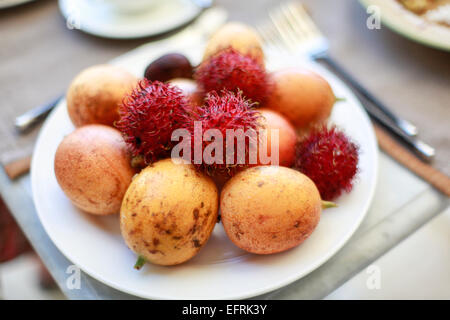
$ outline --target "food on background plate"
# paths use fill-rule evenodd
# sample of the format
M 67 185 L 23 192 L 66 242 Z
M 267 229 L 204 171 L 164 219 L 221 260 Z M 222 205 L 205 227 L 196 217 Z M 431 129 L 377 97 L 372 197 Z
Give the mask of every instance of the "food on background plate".
M 256 31 L 249 26 L 238 22 L 229 22 L 220 28 L 212 35 L 207 44 L 203 57 L 203 61 L 205 61 L 219 52 L 230 47 L 244 55 L 248 55 L 252 57 L 262 65 L 264 65 L 264 53 L 262 47 L 262 40 Z
M 276 166 L 260 166 L 247 169 L 239 173 L 229 180 L 224 187 L 220 198 L 221 220 L 228 236 L 237 246 L 246 251 L 258 254 L 271 254 L 287 250 L 300 244 L 309 237 L 316 227 L 320 219 L 322 204 L 319 192 L 313 182 L 306 176 L 301 173 L 289 168 Z
M 192 78 L 193 68 L 188 58 L 181 54 L 177 53 L 168 53 L 155 60 L 149 64 L 145 70 L 144 75 L 145 78 L 150 81 L 158 81 L 165 82 L 175 78 Z
M 350 192 L 353 186 L 354 179 L 358 171 L 359 147 L 343 132 L 333 125 L 329 127 L 323 124 L 314 128 L 305 136 L 300 140 L 297 146 L 297 154 L 294 167 L 312 179 L 316 185 L 323 200 L 332 200 L 338 197 L 344 192 Z
M 242 91 L 243 95 L 254 102 L 264 103 L 270 93 L 271 84 L 270 79 L 265 70 L 265 67 L 250 55 L 245 55 L 235 49 L 230 47 L 216 53 L 201 63 L 199 67 L 195 70 L 194 77 L 198 84 L 200 90 L 206 93 L 214 90 L 219 92 L 225 89 L 236 93 Z
M 450 0 L 398 0 L 406 9 L 418 15 L 427 21 L 442 25 L 446 27 L 450 27 Z
M 218 191 L 211 178 L 197 171 L 193 165 L 184 163 L 174 164 L 171 159 L 159 160 L 141 171 L 134 179 L 126 193 L 123 202 L 120 215 L 121 232 L 129 248 L 139 256 L 136 268 L 140 268 L 146 261 L 161 265 L 173 265 L 182 263 L 194 257 L 208 240 L 217 221 L 218 209 Z
M 128 149 L 120 133 L 116 129 L 102 125 L 86 125 L 76 130 L 64 138 L 58 147 L 54 160 L 55 176 L 61 188 L 74 205 L 86 212 L 97 215 L 107 215 L 119 212 L 123 196 L 128 187 L 135 172 L 130 165 L 130 157 Z
M 278 131 L 278 144 L 274 147 L 279 153 L 279 165 L 289 167 L 293 165 L 295 158 L 295 146 L 297 141 L 297 137 L 295 129 L 285 117 L 271 109 L 258 109 L 262 117 L 262 127 L 268 131 L 262 132 L 267 138 L 267 156 L 270 158 L 272 146 L 271 142 L 272 130 L 277 129 Z M 263 163 L 269 165 L 274 163 Z M 260 158 L 259 163 L 262 163 Z
M 304 129 L 316 123 L 326 120 L 330 115 L 333 106 L 336 101 L 336 98 L 328 82 L 321 76 L 311 71 L 300 68 L 286 68 L 272 73 L 271 77 L 274 84 L 274 88 L 265 105 L 266 108 L 272 109 L 280 113 L 290 120 L 295 127 L 299 129 Z
M 90 67 L 84 70 L 76 76 L 70 85 L 67 94 L 67 107 L 69 116 L 73 124 L 77 127 L 88 124 L 102 124 L 112 126 L 119 117 L 118 108 L 125 94 L 131 90 L 137 84 L 137 78 L 126 70 L 118 66 L 106 65 L 98 65 Z
M 446 27 L 450 27 L 450 1 L 447 1 L 445 5 L 443 5 L 439 6 L 434 9 L 430 10 L 428 10 L 424 16 L 425 19 L 431 22 L 439 24 Z
M 404 7 L 411 11 L 419 14 L 423 13 L 429 9 L 437 1 L 433 0 L 399 0 L 400 3 L 404 5 Z

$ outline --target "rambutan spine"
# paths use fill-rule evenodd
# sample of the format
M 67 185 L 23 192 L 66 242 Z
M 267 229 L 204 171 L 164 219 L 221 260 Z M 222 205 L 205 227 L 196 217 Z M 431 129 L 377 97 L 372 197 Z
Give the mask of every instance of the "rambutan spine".
M 270 93 L 272 87 L 270 78 L 266 72 L 264 66 L 259 63 L 255 58 L 250 55 L 245 55 L 236 50 L 231 47 L 229 47 L 220 51 L 205 61 L 195 70 L 194 77 L 198 84 L 200 89 L 205 95 L 211 91 L 215 91 L 219 92 L 223 90 L 227 90 L 236 93 L 240 90 L 246 98 L 261 104 L 264 103 Z
M 196 167 L 210 175 L 217 173 L 229 175 L 230 176 L 240 169 L 248 166 L 249 152 L 251 144 L 255 146 L 257 142 L 251 138 L 246 139 L 245 142 L 243 155 L 246 159 L 241 159 L 243 163 L 238 163 L 237 141 L 233 140 L 234 159 L 232 163 L 227 161 L 227 152 L 226 137 L 229 130 L 236 131 L 241 130 L 245 133 L 251 130 L 255 133 L 255 139 L 257 139 L 257 132 L 260 127 L 260 113 L 253 108 L 255 104 L 243 97 L 242 92 L 238 91 L 236 94 L 227 90 L 223 90 L 220 95 L 215 91 L 211 91 L 206 95 L 204 105 L 198 108 L 195 116 L 188 119 L 186 126 L 191 134 L 192 148 L 192 159 L 194 159 L 195 149 L 195 122 L 201 123 L 201 134 L 203 138 L 206 131 L 210 129 L 215 129 L 219 130 L 223 138 L 223 159 L 222 163 L 214 163 L 208 164 L 203 161 L 199 163 L 192 162 Z M 213 142 L 202 139 L 200 149 L 203 156 L 203 150 Z
M 169 155 L 170 150 L 173 146 L 171 139 L 171 135 L 174 130 L 180 128 L 190 108 L 187 100 L 178 88 L 169 84 L 156 81 L 151 82 L 146 79 L 142 79 L 129 95 L 124 97 L 123 101 L 119 108 L 120 119 L 115 124 L 116 128 L 121 132 L 131 152 L 134 157 L 143 157 L 147 164 Z
M 353 186 L 354 179 L 358 171 L 359 151 L 359 146 L 355 143 L 333 124 L 329 128 L 324 124 L 315 127 L 302 139 L 298 143 L 296 149 L 296 160 L 293 167 L 308 176 L 316 185 L 323 200 L 332 200 L 338 197 L 344 192 L 350 192 Z

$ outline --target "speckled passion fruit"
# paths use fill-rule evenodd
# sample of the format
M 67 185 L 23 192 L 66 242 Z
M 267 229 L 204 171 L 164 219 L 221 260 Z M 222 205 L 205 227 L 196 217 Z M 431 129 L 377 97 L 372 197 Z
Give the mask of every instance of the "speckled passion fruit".
M 113 128 L 102 125 L 86 125 L 76 130 L 64 138 L 58 147 L 54 160 L 54 171 L 58 182 L 63 191 L 75 206 L 91 214 L 102 215 L 118 213 L 121 205 L 122 199 L 135 173 L 130 164 L 131 158 L 124 141 L 119 131 Z
M 70 85 L 67 94 L 67 108 L 69 116 L 73 124 L 77 127 L 88 124 L 102 124 L 112 126 L 115 121 L 119 119 L 119 106 L 125 96 L 137 83 L 137 78 L 126 70 L 119 67 L 105 64 L 90 67 L 84 70 L 76 76 Z
M 160 265 L 174 265 L 182 263 L 194 257 L 205 244 L 209 238 L 217 221 L 218 209 L 218 191 L 213 181 L 205 175 L 199 172 L 190 164 L 176 164 L 170 159 L 164 159 L 157 162 L 141 171 L 133 180 L 125 195 L 120 212 L 120 223 L 122 235 L 129 248 L 139 256 L 135 267 L 139 269 L 145 261 Z
M 277 166 L 260 166 L 247 169 L 232 177 L 223 188 L 220 201 L 221 219 L 226 232 L 229 237 L 238 247 L 249 252 L 259 254 L 270 254 L 287 250 L 300 244 L 308 238 L 316 227 L 320 219 L 322 204 L 319 192 L 313 182 L 306 176 L 299 172 L 289 168 Z

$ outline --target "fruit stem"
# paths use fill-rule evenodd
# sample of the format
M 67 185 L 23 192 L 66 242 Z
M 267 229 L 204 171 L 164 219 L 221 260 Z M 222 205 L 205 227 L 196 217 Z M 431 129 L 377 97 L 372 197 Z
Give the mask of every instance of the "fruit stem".
M 341 102 L 346 101 L 346 98 L 344 97 L 335 97 L 335 104 L 337 102 Z
M 330 201 L 326 201 L 322 200 L 322 208 L 325 209 L 336 207 L 339 206 L 335 203 Z
M 145 258 L 141 256 L 139 256 L 134 266 L 135 269 L 140 270 L 146 262 Z

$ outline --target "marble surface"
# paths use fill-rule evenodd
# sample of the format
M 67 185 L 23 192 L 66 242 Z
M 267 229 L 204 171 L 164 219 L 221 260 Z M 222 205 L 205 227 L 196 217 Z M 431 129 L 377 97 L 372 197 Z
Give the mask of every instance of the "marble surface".
M 325 298 L 330 300 L 343 299 L 441 299 L 450 300 L 450 209 L 447 209 L 411 235 L 390 251 L 374 262 Z M 372 278 L 379 275 L 379 281 Z
M 32 252 L 27 254 L 24 254 L 8 262 L 0 264 L 0 299 L 5 300 L 61 300 L 66 298 L 59 289 L 43 289 L 40 284 L 39 274 L 40 272 L 39 263 L 36 257 Z

